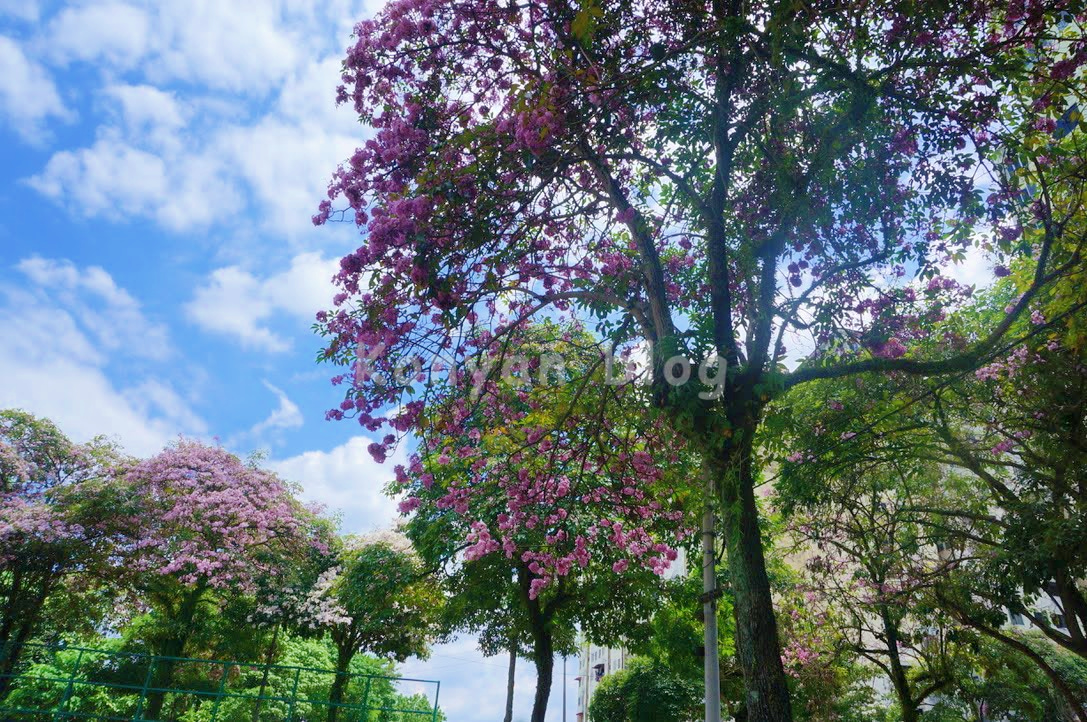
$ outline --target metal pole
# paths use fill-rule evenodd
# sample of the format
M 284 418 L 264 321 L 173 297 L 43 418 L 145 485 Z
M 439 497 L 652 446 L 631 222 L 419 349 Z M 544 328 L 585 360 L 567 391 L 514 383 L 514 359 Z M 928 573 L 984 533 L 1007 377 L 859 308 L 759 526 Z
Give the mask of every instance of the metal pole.
M 563 710 L 562 717 L 563 722 L 567 721 L 567 715 L 566 711 L 567 707 L 566 703 L 567 691 L 567 657 L 564 652 L 563 657 L 563 683 L 562 706 Z
M 155 664 L 157 658 L 153 656 L 148 656 L 149 662 L 147 673 L 141 691 L 134 720 L 143 720 L 143 707 L 146 700 L 146 696 L 150 685 Z
M 225 693 L 225 688 L 229 671 L 230 664 L 224 664 L 223 667 L 222 675 L 217 695 L 214 702 L 213 707 L 211 720 L 214 722 L 218 719 L 218 714 L 221 702 L 222 699 Z
M 78 653 L 75 665 L 69 676 L 68 683 L 64 694 L 58 706 L 54 715 L 53 720 L 59 720 L 66 716 L 62 713 L 67 705 L 73 691 L 76 676 L 80 668 L 83 652 L 82 648 Z
M 301 668 L 296 668 L 296 674 L 293 683 L 292 691 L 289 706 L 288 722 L 293 722 L 300 675 L 301 671 Z
M 717 582 L 715 573 L 716 557 L 715 535 L 716 535 L 714 502 L 716 490 L 713 477 L 706 472 L 707 497 L 704 501 L 702 528 L 703 576 L 704 656 L 705 722 L 721 722 L 720 685 L 718 649 L 717 604 Z
M 438 705 L 438 701 L 440 690 L 440 679 L 436 683 L 436 690 L 435 694 L 434 707 L 432 715 L 432 722 L 437 722 L 438 718 L 439 709 Z

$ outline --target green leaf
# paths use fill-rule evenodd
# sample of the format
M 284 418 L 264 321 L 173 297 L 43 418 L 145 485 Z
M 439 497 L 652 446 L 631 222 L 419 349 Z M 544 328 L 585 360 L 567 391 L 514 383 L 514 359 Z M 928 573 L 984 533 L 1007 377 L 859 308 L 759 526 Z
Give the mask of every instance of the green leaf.
M 584 46 L 588 46 L 591 42 L 598 20 L 604 13 L 596 0 L 587 0 L 576 14 L 571 24 L 571 34 Z

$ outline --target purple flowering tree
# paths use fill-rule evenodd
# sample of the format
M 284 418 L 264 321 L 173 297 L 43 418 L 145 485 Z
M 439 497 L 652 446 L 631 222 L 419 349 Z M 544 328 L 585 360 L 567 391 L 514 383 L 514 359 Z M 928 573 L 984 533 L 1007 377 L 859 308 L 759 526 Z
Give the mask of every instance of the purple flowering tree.
M 981 365 L 1045 282 L 1079 258 L 1063 254 L 1069 209 L 1052 201 L 1068 166 L 1044 142 L 1064 112 L 1087 54 L 1081 23 L 1062 2 L 973 0 L 953 5 L 891 2 L 836 4 L 587 0 L 513 4 L 491 0 L 393 0 L 373 19 L 360 23 L 346 57 L 339 100 L 350 103 L 374 133 L 337 171 L 314 222 L 343 218 L 359 224 L 365 241 L 341 261 L 335 309 L 319 317 L 330 359 L 345 366 L 346 399 L 331 417 L 354 417 L 369 431 L 389 429 L 373 450 L 377 457 L 424 423 L 430 393 L 420 391 L 420 375 L 434 389 L 455 381 L 429 361 L 438 356 L 451 368 L 510 358 L 516 331 L 544 314 L 583 324 L 601 350 L 644 354 L 645 402 L 703 459 L 707 689 L 717 689 L 714 558 L 720 521 L 735 600 L 737 646 L 751 721 L 792 719 L 753 491 L 760 470 L 754 440 L 768 402 L 803 383 L 872 371 L 935 376 Z M 946 275 L 957 259 L 981 243 L 998 259 L 1016 254 L 1033 260 L 1033 280 L 1005 317 L 957 345 L 926 347 L 933 324 L 968 293 Z M 683 368 L 728 367 L 722 394 L 712 394 Z M 706 719 L 721 716 L 711 693 Z M 635 393 L 632 382 L 614 393 Z
M 514 336 L 524 358 L 523 368 L 510 368 L 505 380 L 482 380 L 476 391 L 469 377 L 432 395 L 418 450 L 405 467 L 397 467 L 392 492 L 405 495 L 399 507 L 408 518 L 405 529 L 428 564 L 446 584 L 452 626 L 476 632 L 486 653 L 520 648 L 536 665 L 536 684 L 532 721 L 544 720 L 552 685 L 555 654 L 571 652 L 577 631 L 590 640 L 608 644 L 635 637 L 652 614 L 664 589 L 659 578 L 677 558 L 677 548 L 692 532 L 680 493 L 697 470 L 681 439 L 646 413 L 646 406 L 615 403 L 639 400 L 630 393 L 614 398 L 590 334 L 544 322 L 524 328 Z M 544 348 L 564 365 L 548 369 Z M 538 383 L 541 373 L 552 373 L 550 383 Z
M 128 565 L 135 604 L 151 610 L 161 622 L 161 633 L 152 641 L 153 653 L 169 657 L 182 657 L 202 609 L 216 608 L 225 597 L 257 593 L 262 579 L 277 573 L 277 567 L 298 556 L 298 548 L 311 542 L 305 530 L 306 515 L 286 484 L 273 473 L 246 464 L 224 449 L 182 439 L 155 456 L 131 466 L 122 476 L 136 502 L 126 526 L 132 555 Z M 169 687 L 174 664 L 161 661 L 155 672 L 155 687 Z M 156 720 L 165 698 L 161 692 L 149 695 L 146 716 Z
M 50 618 L 52 631 L 67 632 L 93 624 L 95 605 L 80 599 L 80 593 L 112 579 L 115 559 L 121 548 L 111 518 L 121 502 L 111 483 L 113 468 L 122 460 L 113 445 L 100 439 L 84 444 L 74 444 L 49 421 L 18 410 L 4 410 L 0 412 L 0 652 L 0 675 L 13 673 L 25 644 L 38 630 L 48 603 L 58 596 L 68 595 L 67 606 L 79 609 L 79 614 Z M 9 691 L 10 677 L 0 676 L 0 698 Z

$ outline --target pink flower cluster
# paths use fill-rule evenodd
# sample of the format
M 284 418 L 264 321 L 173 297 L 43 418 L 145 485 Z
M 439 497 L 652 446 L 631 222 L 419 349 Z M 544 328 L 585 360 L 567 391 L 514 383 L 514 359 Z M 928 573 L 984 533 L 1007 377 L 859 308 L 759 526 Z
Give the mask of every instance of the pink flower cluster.
M 271 544 L 302 544 L 300 506 L 295 503 L 285 484 L 270 472 L 248 466 L 223 449 L 183 439 L 156 456 L 132 466 L 123 474 L 138 499 L 138 514 L 130 520 L 136 549 L 132 564 L 135 569 L 176 577 L 182 584 L 252 590 L 255 575 L 267 571 L 267 555 L 257 554 Z

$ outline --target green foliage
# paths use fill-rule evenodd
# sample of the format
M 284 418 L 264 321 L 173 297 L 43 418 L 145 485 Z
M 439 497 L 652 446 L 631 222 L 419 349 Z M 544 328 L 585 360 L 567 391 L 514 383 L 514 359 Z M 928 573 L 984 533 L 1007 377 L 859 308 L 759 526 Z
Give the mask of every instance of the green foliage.
M 634 641 L 630 648 L 636 655 L 655 660 L 676 677 L 698 686 L 704 678 L 702 585 L 700 570 L 696 568 L 691 575 L 672 581 L 667 585 L 649 624 L 649 632 L 644 638 Z M 722 701 L 726 709 L 737 709 L 743 697 L 741 673 L 735 659 L 735 625 L 732 596 L 727 589 L 718 602 L 718 625 L 719 657 Z M 726 572 L 722 569 L 717 572 L 721 579 Z
M 953 689 L 946 696 L 948 705 L 958 709 L 977 710 L 984 704 L 989 717 L 1014 722 L 1032 722 L 1036 720 L 1051 720 L 1055 722 L 1074 722 L 1077 718 L 1063 698 L 1055 692 L 1051 681 L 1035 663 L 1020 653 L 992 640 L 986 640 L 981 646 L 974 665 L 964 670 Z M 1014 635 L 1043 657 L 1080 699 L 1087 699 L 1087 660 L 1060 648 L 1034 631 Z
M 699 719 L 702 694 L 699 685 L 676 675 L 661 663 L 637 657 L 630 660 L 626 668 L 606 676 L 597 687 L 590 704 L 589 717 L 592 722 L 682 722 Z
M 440 590 L 430 575 L 425 574 L 421 561 L 411 549 L 405 538 L 390 534 L 390 541 L 379 537 L 349 541 L 338 557 L 338 572 L 329 590 L 328 615 L 342 619 L 330 625 L 332 639 L 341 652 L 358 650 L 403 661 L 410 656 L 425 658 L 437 631 L 443 600 Z
M 227 722 L 281 722 L 293 712 L 295 720 L 319 718 L 325 716 L 337 653 L 329 641 L 286 636 L 281 641 L 275 667 L 229 664 L 225 686 L 222 679 L 223 665 L 193 661 L 178 667 L 173 686 L 187 692 L 167 694 L 164 708 L 176 719 L 187 722 Z M 137 690 L 117 689 L 116 684 L 139 688 L 145 679 L 147 664 L 143 656 L 128 657 L 120 649 L 124 640 L 99 639 L 87 642 L 102 652 L 60 651 L 40 654 L 23 670 L 22 681 L 2 704 L 8 708 L 53 710 L 67 697 L 66 710 L 77 715 L 132 717 L 138 708 Z M 363 722 L 430 722 L 433 698 L 417 693 L 408 695 L 398 692 L 391 679 L 396 671 L 392 663 L 365 655 L 357 655 L 349 667 L 350 681 L 344 689 L 342 704 L 367 706 L 372 710 L 354 719 Z M 229 696 L 214 700 L 220 686 Z M 412 710 L 429 714 L 410 714 Z M 68 678 L 75 680 L 69 689 Z M 440 712 L 437 719 L 446 720 Z

